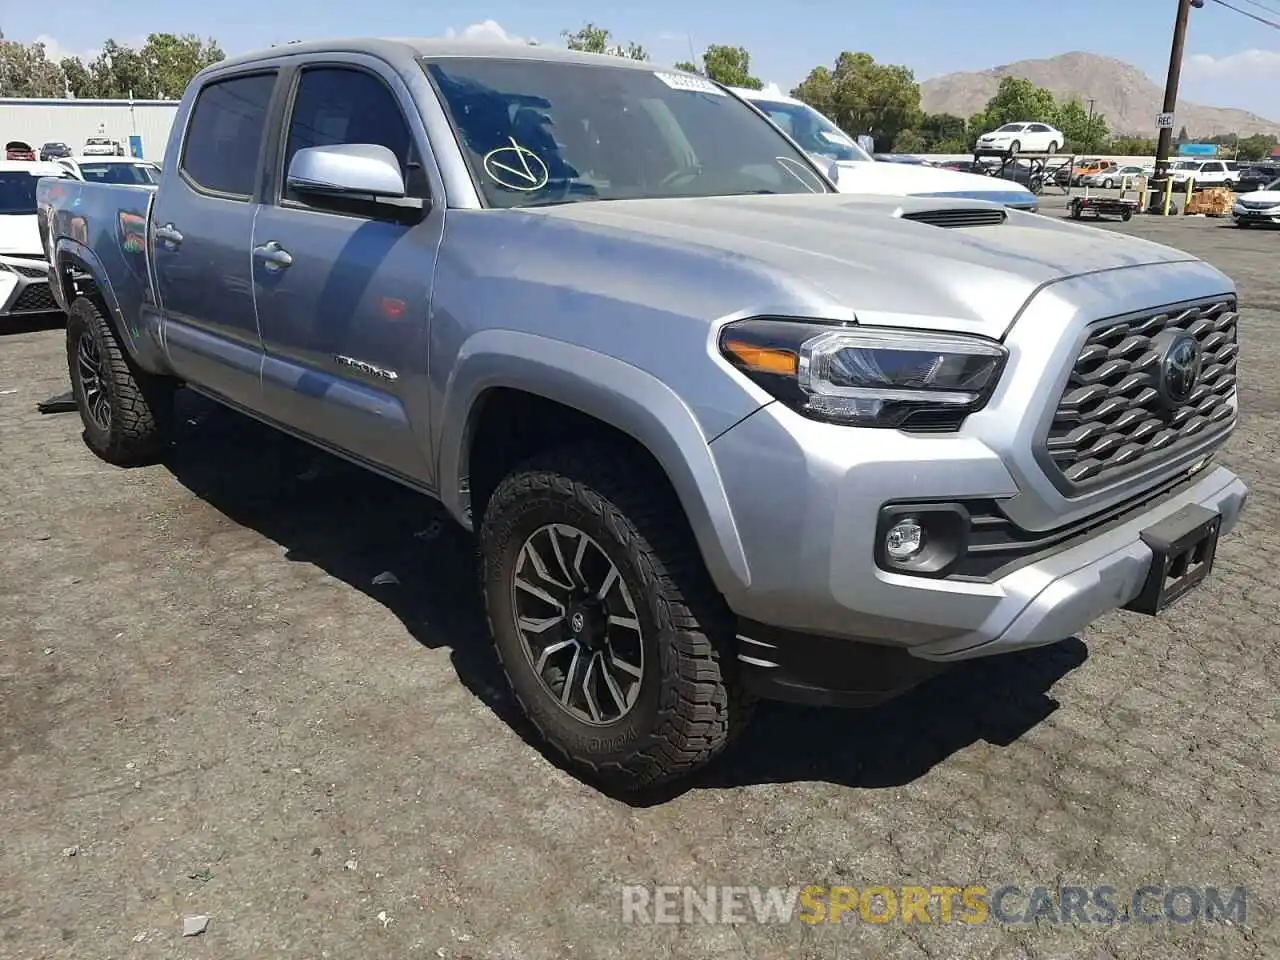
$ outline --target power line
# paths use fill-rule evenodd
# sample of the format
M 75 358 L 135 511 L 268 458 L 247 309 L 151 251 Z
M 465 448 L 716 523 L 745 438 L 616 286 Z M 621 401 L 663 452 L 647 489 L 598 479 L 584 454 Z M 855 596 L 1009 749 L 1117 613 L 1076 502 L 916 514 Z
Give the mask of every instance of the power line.
M 1280 22 L 1271 20 L 1234 6 L 1224 0 L 1211 0 L 1211 2 L 1270 27 L 1280 30 Z M 1268 9 L 1265 6 L 1261 9 Z
M 1280 11 L 1258 0 L 1243 0 L 1251 5 L 1274 15 L 1280 16 Z

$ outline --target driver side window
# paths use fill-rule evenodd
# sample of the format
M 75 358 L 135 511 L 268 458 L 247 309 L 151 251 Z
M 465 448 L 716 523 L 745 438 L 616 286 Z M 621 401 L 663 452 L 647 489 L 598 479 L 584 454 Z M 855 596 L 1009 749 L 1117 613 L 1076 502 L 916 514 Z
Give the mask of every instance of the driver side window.
M 426 178 L 410 129 L 396 98 L 381 79 L 363 70 L 345 67 L 315 67 L 303 71 L 299 80 L 290 118 L 283 170 L 286 175 L 295 152 L 304 148 L 358 143 L 377 144 L 387 148 L 398 158 L 409 196 L 427 198 Z M 303 200 L 282 185 L 283 199 L 296 201 Z

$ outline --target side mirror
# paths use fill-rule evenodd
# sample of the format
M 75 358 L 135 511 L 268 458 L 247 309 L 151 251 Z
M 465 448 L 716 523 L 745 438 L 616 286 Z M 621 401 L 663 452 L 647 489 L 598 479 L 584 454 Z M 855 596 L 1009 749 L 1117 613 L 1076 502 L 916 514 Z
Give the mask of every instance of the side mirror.
M 299 149 L 292 158 L 287 174 L 287 187 L 297 192 L 339 196 L 386 198 L 405 198 L 406 189 L 399 162 L 387 147 L 374 144 L 342 144 Z

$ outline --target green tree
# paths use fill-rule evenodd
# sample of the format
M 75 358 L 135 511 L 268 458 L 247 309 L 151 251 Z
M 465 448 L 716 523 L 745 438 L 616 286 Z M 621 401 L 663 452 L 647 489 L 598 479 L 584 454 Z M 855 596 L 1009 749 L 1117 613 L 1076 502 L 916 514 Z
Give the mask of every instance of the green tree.
M 900 153 L 911 154 L 917 154 L 924 153 L 930 149 L 924 136 L 914 130 L 908 129 L 899 132 L 893 142 L 893 150 Z
M 912 128 L 921 119 L 919 87 L 911 70 L 903 66 L 878 64 L 868 52 L 845 52 L 840 54 L 832 69 L 817 66 L 791 94 L 826 115 L 851 136 L 868 134 L 874 138 L 879 149 L 890 149 L 899 134 Z
M 68 86 L 76 97 L 123 99 L 131 96 L 141 99 L 179 99 L 191 79 L 202 69 L 223 59 L 226 55 L 213 39 L 202 40 L 194 34 L 157 33 L 149 35 L 141 48 L 137 49 L 110 39 L 105 42 L 99 55 L 87 65 L 73 57 L 64 58 L 61 67 L 66 76 Z
M 91 96 L 92 79 L 88 70 L 79 57 L 69 56 L 61 60 L 60 65 L 66 79 L 66 89 L 73 97 L 86 97 Z
M 675 64 L 675 69 L 690 73 L 701 74 L 702 70 L 696 65 L 689 61 L 680 61 Z
M 761 89 L 764 84 L 750 73 L 750 55 L 743 46 L 713 45 L 709 45 L 703 56 L 704 72 L 706 76 L 724 85 L 742 88 Z
M 630 41 L 625 44 L 611 43 L 612 36 L 609 30 L 589 22 L 576 32 L 562 31 L 562 35 L 569 49 L 584 52 L 617 56 L 644 61 L 649 60 L 649 53 L 640 45 Z
M 1276 137 L 1263 134 L 1257 134 L 1239 139 L 1237 156 L 1243 160 L 1259 160 L 1270 156 L 1277 145 Z
M 59 64 L 47 59 L 44 45 L 38 42 L 27 45 L 15 41 L 5 40 L 0 33 L 0 96 L 13 97 L 56 98 L 66 96 L 66 75 Z
M 955 153 L 966 152 L 967 146 L 965 141 L 966 125 L 964 118 L 949 114 L 931 114 L 925 113 L 916 128 L 926 144 L 926 151 L 940 153 Z
M 1191 138 L 1184 124 L 1180 129 L 1177 135 L 1174 139 L 1174 143 L 1187 143 L 1191 141 Z
M 1151 138 L 1130 138 L 1118 138 L 1111 141 L 1107 148 L 1106 152 L 1121 156 L 1155 156 L 1157 145 L 1155 140 Z
M 1041 122 L 1058 126 L 1058 107 L 1051 91 L 1036 86 L 1026 79 L 1014 77 L 1003 77 L 996 93 L 988 102 L 984 110 L 971 118 L 968 127 L 971 140 L 1006 123 L 1017 122 Z
M 1098 149 L 1107 142 L 1109 135 L 1109 128 L 1104 115 L 1095 113 L 1092 118 L 1079 98 L 1073 98 L 1066 103 L 1059 106 L 1057 114 L 1057 126 L 1065 135 L 1067 143 L 1062 145 L 1078 151 L 1089 151 Z
M 87 67 L 90 79 L 90 88 L 87 96 L 100 98 L 125 99 L 130 97 L 149 98 L 146 64 L 138 51 L 109 38 L 104 42 L 101 52 Z
M 203 40 L 193 34 L 154 33 L 149 35 L 140 53 L 147 72 L 149 97 L 155 99 L 179 99 L 192 78 L 204 68 L 225 59 L 225 53 L 212 38 Z

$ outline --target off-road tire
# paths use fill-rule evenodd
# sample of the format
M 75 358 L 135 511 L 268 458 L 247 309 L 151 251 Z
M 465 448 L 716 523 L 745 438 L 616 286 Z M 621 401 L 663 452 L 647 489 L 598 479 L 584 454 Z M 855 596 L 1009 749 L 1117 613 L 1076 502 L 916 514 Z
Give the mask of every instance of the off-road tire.
M 67 324 L 67 361 L 72 390 L 83 426 L 83 441 L 100 459 L 118 466 L 136 466 L 155 462 L 164 452 L 172 416 L 174 384 L 170 379 L 145 372 L 127 354 L 99 304 L 86 297 L 79 297 L 71 304 Z M 80 361 L 81 339 L 90 339 L 100 359 L 98 374 L 107 416 L 106 426 L 97 422 L 90 413 Z
M 734 656 L 735 620 L 711 580 L 677 499 L 666 484 L 633 452 L 606 444 L 581 444 L 551 451 L 529 460 L 500 482 L 485 508 L 479 536 L 485 604 L 498 655 L 515 699 L 544 740 L 586 779 L 627 792 L 657 788 L 694 773 L 722 752 L 748 723 L 754 700 L 739 682 Z M 642 626 L 645 660 L 639 698 L 631 711 L 608 726 L 588 726 L 563 711 L 535 673 L 524 646 L 510 597 L 520 549 L 532 532 L 548 523 L 569 524 L 587 533 L 604 549 L 626 583 Z

